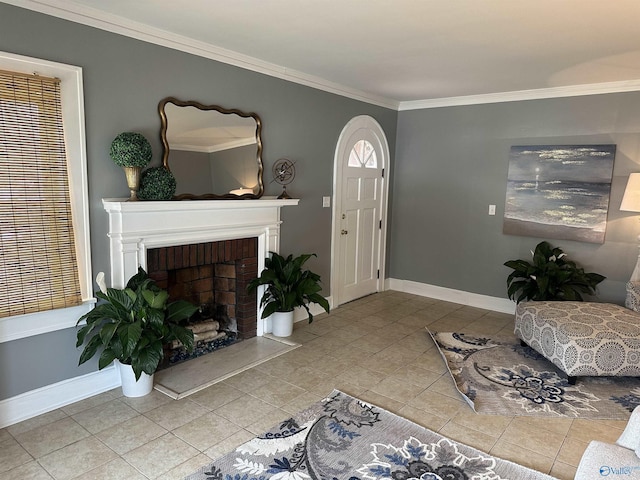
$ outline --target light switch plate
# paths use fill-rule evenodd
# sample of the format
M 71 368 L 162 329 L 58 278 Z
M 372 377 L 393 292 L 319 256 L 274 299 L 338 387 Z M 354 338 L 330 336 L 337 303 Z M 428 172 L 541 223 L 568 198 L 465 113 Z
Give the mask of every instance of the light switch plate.
M 327 196 L 323 196 L 322 200 L 322 204 L 323 208 L 327 208 L 331 206 L 331 197 Z
M 492 216 L 496 214 L 496 205 L 489 205 L 489 207 L 488 214 Z

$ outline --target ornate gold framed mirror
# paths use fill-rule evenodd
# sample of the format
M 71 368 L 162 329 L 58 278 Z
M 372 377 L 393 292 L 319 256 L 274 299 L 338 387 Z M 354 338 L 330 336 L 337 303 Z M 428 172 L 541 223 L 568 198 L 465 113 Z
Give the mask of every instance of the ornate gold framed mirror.
M 159 101 L 158 110 L 161 120 L 161 139 L 163 146 L 163 165 L 171 171 L 176 179 L 177 186 L 175 200 L 222 199 L 258 199 L 264 194 L 261 129 L 261 120 L 257 114 L 244 112 L 236 109 L 227 109 L 217 105 L 205 105 L 195 101 L 181 101 L 171 96 Z

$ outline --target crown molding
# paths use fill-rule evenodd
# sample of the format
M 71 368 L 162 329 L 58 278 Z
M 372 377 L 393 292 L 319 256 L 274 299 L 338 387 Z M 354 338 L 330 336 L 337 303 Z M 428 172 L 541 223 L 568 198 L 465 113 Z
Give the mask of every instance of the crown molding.
M 639 91 L 640 80 L 635 80 L 589 84 L 473 95 L 408 101 L 399 101 L 357 90 L 311 75 L 206 43 L 114 15 L 67 0 L 0 0 L 5 3 L 143 41 L 188 53 L 302 85 L 330 93 L 390 109 L 400 111 L 521 101 Z
M 398 110 L 403 111 L 457 106 L 461 106 L 520 101 L 592 95 L 628 92 L 640 90 L 640 80 L 623 81 L 588 84 L 507 92 L 442 98 L 400 102 Z
M 1 0 L 5 3 L 77 23 L 82 24 L 150 43 L 170 48 L 263 74 L 367 103 L 391 109 L 398 110 L 399 101 L 373 95 L 314 76 L 209 44 L 140 23 L 66 0 Z

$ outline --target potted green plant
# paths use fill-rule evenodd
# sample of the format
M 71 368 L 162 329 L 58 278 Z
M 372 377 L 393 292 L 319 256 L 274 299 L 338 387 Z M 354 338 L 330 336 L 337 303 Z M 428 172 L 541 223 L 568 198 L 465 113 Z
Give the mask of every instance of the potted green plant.
M 116 136 L 112 142 L 110 148 L 110 156 L 116 165 L 120 166 L 124 169 L 130 193 L 129 201 L 138 201 L 137 192 L 139 188 L 141 172 L 142 168 L 150 163 L 152 156 L 152 149 L 150 144 L 146 138 L 141 134 L 136 132 L 123 132 Z
M 277 336 L 290 336 L 293 328 L 293 312 L 296 307 L 303 307 L 307 312 L 310 324 L 313 320 L 313 316 L 310 311 L 308 305 L 312 303 L 317 303 L 329 314 L 330 308 L 328 301 L 319 293 L 322 289 L 319 275 L 308 270 L 303 270 L 303 266 L 314 254 L 303 254 L 296 257 L 292 255 L 284 257 L 274 252 L 270 252 L 270 257 L 265 259 L 265 267 L 260 276 L 252 280 L 247 287 L 250 292 L 256 290 L 260 285 L 266 287 L 260 302 L 262 309 L 261 319 L 272 317 L 273 334 Z
M 510 260 L 503 264 L 514 271 L 507 277 L 508 297 L 518 303 L 525 300 L 544 301 L 550 300 L 571 301 L 583 301 L 582 294 L 595 294 L 597 284 L 603 281 L 606 277 L 596 273 L 587 273 L 573 261 L 568 260 L 567 255 L 559 248 L 554 248 L 548 242 L 544 241 L 538 244 L 532 254 L 533 258 L 531 263 L 525 260 Z
M 153 385 L 153 376 L 164 355 L 164 345 L 174 340 L 179 340 L 190 352 L 193 348 L 194 340 L 192 331 L 183 326 L 179 323 L 186 320 L 198 310 L 195 305 L 183 300 L 168 302 L 168 293 L 156 285 L 143 269 L 139 268 L 138 273 L 131 278 L 124 289 L 105 288 L 103 278 L 105 274 L 99 274 L 98 282 L 102 290 L 95 294 L 102 302 L 78 320 L 78 326 L 84 319 L 87 323 L 77 330 L 77 347 L 85 344 L 78 363 L 83 364 L 100 351 L 98 368 L 103 369 L 115 360 L 122 366 L 121 372 L 124 396 L 141 396 L 150 392 Z M 126 380 L 132 378 L 139 383 L 142 376 L 144 380 L 140 385 L 130 385 Z

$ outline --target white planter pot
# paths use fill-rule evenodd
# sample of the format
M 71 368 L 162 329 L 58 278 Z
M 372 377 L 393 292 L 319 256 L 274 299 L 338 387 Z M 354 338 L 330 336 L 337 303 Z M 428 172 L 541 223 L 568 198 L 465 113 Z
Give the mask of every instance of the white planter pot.
M 293 311 L 289 312 L 275 312 L 270 316 L 272 321 L 272 332 L 274 336 L 283 337 L 287 337 L 291 336 L 293 329 L 293 322 L 294 312 Z
M 154 375 L 149 375 L 143 372 L 138 380 L 136 381 L 134 372 L 130 365 L 123 364 L 116 360 L 114 360 L 119 370 L 121 379 L 122 390 L 125 397 L 139 397 L 147 395 L 152 392 Z

